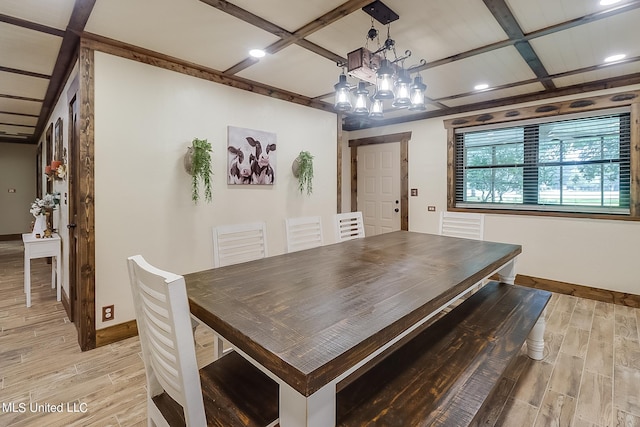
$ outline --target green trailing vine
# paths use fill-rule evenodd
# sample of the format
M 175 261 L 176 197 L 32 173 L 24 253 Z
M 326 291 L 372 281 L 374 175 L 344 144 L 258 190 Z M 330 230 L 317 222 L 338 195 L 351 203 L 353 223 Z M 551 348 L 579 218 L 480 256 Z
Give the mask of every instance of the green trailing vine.
M 302 194 L 306 188 L 307 195 L 310 195 L 312 192 L 313 168 L 313 157 L 310 152 L 306 151 L 301 151 L 297 159 L 299 165 L 298 172 L 298 176 L 299 190 Z
M 192 157 L 191 161 L 192 187 L 192 199 L 196 204 L 199 199 L 199 182 L 202 181 L 204 186 L 204 195 L 207 202 L 212 202 L 211 177 L 212 172 L 211 165 L 211 156 L 212 146 L 206 139 L 202 140 L 195 138 L 192 142 Z

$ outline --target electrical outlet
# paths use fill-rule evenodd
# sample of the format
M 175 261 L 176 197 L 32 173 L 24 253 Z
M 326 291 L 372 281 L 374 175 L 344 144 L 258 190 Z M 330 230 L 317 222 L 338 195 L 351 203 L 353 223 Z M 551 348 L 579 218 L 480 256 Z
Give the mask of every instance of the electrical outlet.
M 102 320 L 103 322 L 113 320 L 114 316 L 114 305 L 109 305 L 111 306 L 106 306 L 102 307 Z
M 436 211 L 436 207 L 434 206 L 428 206 L 427 208 L 428 212 L 434 212 Z
M 416 197 L 414 196 L 418 196 L 418 189 L 416 188 L 412 188 L 411 191 L 411 196 Z

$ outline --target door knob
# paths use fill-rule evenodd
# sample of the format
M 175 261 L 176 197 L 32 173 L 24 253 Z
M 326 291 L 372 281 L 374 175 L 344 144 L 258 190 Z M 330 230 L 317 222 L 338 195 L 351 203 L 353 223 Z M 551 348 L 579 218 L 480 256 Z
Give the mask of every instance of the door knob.
M 395 212 L 399 212 L 399 209 L 397 208 L 394 209 Z

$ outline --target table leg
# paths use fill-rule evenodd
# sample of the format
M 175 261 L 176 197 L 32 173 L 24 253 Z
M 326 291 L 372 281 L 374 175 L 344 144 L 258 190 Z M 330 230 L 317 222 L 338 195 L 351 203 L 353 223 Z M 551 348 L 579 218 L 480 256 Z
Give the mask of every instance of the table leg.
M 61 287 L 62 283 L 61 278 L 62 278 L 61 265 L 61 256 L 59 255 L 55 257 L 56 259 L 56 281 L 57 291 L 56 289 L 57 295 L 57 301 L 61 301 Z
M 224 352 L 223 348 L 224 346 L 224 342 L 222 338 L 219 335 L 215 334 L 214 339 L 214 360 L 218 360 L 222 356 Z
M 528 355 L 531 359 L 538 360 L 542 360 L 544 356 L 543 357 L 544 345 L 544 335 L 546 324 L 545 316 L 546 312 L 546 307 L 532 329 L 529 334 L 527 340 L 527 351 Z
M 545 314 L 544 310 L 542 314 L 538 319 L 532 330 L 530 332 L 527 339 L 527 353 L 530 358 L 536 360 L 543 360 L 544 340 L 544 335 L 546 323 L 545 320 Z M 509 284 L 514 284 L 516 275 L 515 270 L 515 259 L 513 259 L 502 268 L 498 273 L 501 282 Z
M 56 264 L 58 263 L 54 263 L 56 257 L 52 257 L 52 263 L 51 261 L 52 266 L 51 273 L 51 288 L 54 289 L 56 285 L 56 270 L 57 272 Z
M 26 306 L 29 307 L 31 306 L 31 295 L 30 264 L 30 256 L 25 249 L 24 266 L 24 291 L 26 295 Z
M 510 284 L 514 284 L 516 276 L 515 269 L 515 258 L 506 264 L 503 268 L 498 271 L 499 278 L 500 282 Z
M 299 393 L 286 383 L 280 383 L 279 423 L 281 427 L 335 427 L 336 413 L 336 391 L 335 384 L 328 384 L 323 387 L 310 396 L 306 397 Z

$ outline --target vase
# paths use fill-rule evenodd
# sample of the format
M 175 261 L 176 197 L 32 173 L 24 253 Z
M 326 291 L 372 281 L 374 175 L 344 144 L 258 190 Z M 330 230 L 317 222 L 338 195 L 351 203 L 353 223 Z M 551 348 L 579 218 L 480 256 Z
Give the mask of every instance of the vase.
M 45 215 L 36 215 L 32 233 L 33 237 L 43 237 L 44 233 L 47 228 L 46 220 Z
M 45 208 L 45 219 L 46 229 L 50 232 L 54 231 L 53 220 L 53 208 Z

